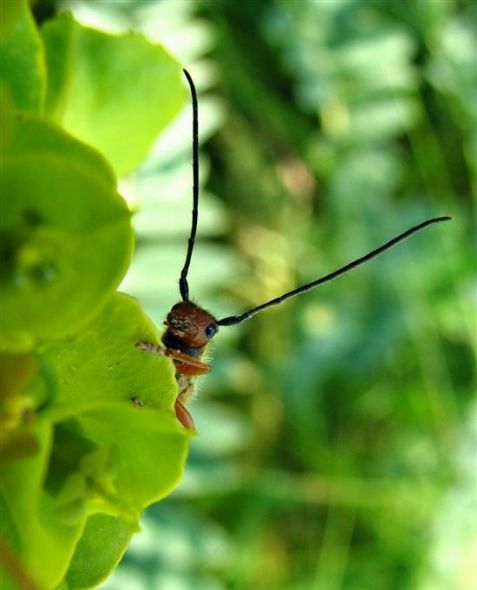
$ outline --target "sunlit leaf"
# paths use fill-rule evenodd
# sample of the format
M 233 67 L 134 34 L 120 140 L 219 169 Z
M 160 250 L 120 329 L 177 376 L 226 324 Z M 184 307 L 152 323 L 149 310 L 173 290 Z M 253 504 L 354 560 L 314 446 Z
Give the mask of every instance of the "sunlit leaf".
M 82 537 L 78 545 L 66 577 L 70 590 L 94 587 L 107 576 L 122 556 L 132 535 L 135 531 L 135 527 L 119 518 L 103 514 L 96 514 L 89 517 Z
M 144 406 L 170 411 L 172 416 L 177 387 L 172 362 L 164 356 L 146 353 L 135 346 L 138 341 L 159 342 L 159 337 L 156 327 L 141 309 L 138 302 L 134 298 L 118 293 L 113 296 L 98 317 L 80 334 L 73 340 L 46 348 L 45 353 L 56 368 L 59 382 L 59 389 L 54 408 L 55 416 L 59 414 L 60 410 L 65 412 L 61 417 L 74 417 L 81 408 L 96 408 L 115 401 L 124 401 L 130 403 L 131 398 L 137 397 Z
M 44 60 L 43 46 L 26 0 L 2 1 L 0 16 L 0 91 L 8 97 L 17 109 L 28 112 L 37 113 L 42 112 L 46 83 L 46 74 Z
M 1 292 L 3 309 L 2 318 L 2 347 L 14 351 L 27 350 L 38 343 L 65 337 L 73 334 L 95 314 L 120 281 L 128 265 L 132 249 L 132 237 L 128 208 L 116 191 L 112 174 L 102 158 L 92 150 L 49 124 L 25 117 L 10 119 L 11 127 L 2 162 L 1 186 L 2 212 L 1 224 L 2 234 Z
M 32 431 L 39 442 L 39 452 L 29 458 L 11 463 L 2 469 L 1 486 L 5 503 L 10 515 L 10 521 L 16 529 L 18 557 L 28 573 L 37 582 L 43 586 L 50 587 L 55 586 L 63 577 L 83 528 L 86 515 L 74 523 L 67 523 L 58 518 L 50 495 L 43 488 L 52 440 L 52 427 L 46 421 L 33 426 Z
M 93 145 L 103 153 L 112 164 L 117 174 L 122 175 L 132 171 L 144 159 L 157 135 L 174 117 L 182 107 L 185 97 L 179 64 L 160 46 L 152 44 L 139 34 L 134 33 L 118 36 L 110 35 L 81 25 L 68 16 L 62 16 L 45 24 L 41 32 L 45 45 L 49 80 L 46 104 L 47 115 L 60 123 L 75 136 Z

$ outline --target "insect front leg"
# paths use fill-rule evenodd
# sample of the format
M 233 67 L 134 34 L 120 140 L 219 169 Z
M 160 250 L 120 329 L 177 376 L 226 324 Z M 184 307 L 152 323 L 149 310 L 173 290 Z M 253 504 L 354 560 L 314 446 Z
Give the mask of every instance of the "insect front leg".
M 160 354 L 164 356 L 167 356 L 167 352 L 166 354 L 167 349 L 161 344 L 155 344 L 150 342 L 142 341 L 138 341 L 135 346 L 138 348 L 147 352 L 151 352 L 156 354 Z
M 154 344 L 149 342 L 141 341 L 135 345 L 139 348 L 144 351 L 169 357 L 173 360 L 178 374 L 196 376 L 204 374 L 210 371 L 210 366 L 198 360 L 194 357 L 173 349 L 164 347 L 162 344 Z

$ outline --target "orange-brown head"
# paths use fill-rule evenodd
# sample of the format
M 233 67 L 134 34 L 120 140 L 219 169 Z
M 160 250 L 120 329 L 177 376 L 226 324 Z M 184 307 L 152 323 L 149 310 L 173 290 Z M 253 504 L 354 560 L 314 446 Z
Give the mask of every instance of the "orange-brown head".
M 165 322 L 167 329 L 163 337 L 163 342 L 167 347 L 172 348 L 193 356 L 198 356 L 216 333 L 218 329 L 217 320 L 209 313 L 190 301 L 182 301 L 173 306 L 167 317 Z

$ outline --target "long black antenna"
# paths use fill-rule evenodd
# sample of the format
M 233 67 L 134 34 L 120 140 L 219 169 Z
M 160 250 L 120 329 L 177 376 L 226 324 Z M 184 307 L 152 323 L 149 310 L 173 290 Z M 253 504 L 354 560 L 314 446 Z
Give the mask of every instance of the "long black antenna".
M 192 121 L 192 156 L 193 178 L 193 200 L 191 229 L 185 262 L 180 275 L 179 283 L 180 293 L 183 301 L 189 301 L 189 287 L 187 277 L 195 241 L 198 219 L 199 183 L 199 153 L 198 130 L 198 104 L 196 88 L 192 79 L 188 71 L 184 69 L 183 71 L 189 84 L 191 93 L 193 114 Z
M 325 283 L 329 282 L 362 264 L 383 253 L 405 239 L 429 225 L 451 219 L 450 217 L 446 216 L 427 220 L 417 225 L 410 228 L 374 250 L 340 268 L 324 276 L 275 298 L 258 306 L 253 308 L 238 316 L 230 316 L 222 319 L 217 322 L 219 326 L 226 326 L 238 324 L 250 318 L 261 311 L 273 306 L 278 305 L 290 298 L 306 292 Z

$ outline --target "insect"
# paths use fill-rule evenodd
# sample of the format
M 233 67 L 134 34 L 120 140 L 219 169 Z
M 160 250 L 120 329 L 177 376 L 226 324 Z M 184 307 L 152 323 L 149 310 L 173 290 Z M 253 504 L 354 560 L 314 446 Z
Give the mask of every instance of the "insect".
M 365 255 L 326 275 L 259 305 L 241 314 L 218 319 L 195 303 L 190 300 L 187 276 L 193 252 L 198 221 L 199 185 L 198 107 L 196 88 L 188 70 L 183 70 L 189 86 L 192 100 L 192 146 L 193 194 L 192 221 L 185 262 L 180 275 L 179 286 L 181 301 L 174 305 L 168 314 L 165 321 L 166 329 L 162 337 L 162 344 L 158 345 L 146 342 L 138 342 L 136 346 L 146 351 L 162 354 L 171 358 L 175 364 L 178 395 L 174 405 L 177 418 L 184 427 L 193 430 L 194 423 L 187 406 L 194 393 L 196 377 L 209 372 L 211 367 L 202 361 L 206 347 L 221 327 L 239 324 L 249 319 L 258 313 L 333 280 L 372 259 L 429 225 L 451 219 L 447 216 L 429 219 L 408 229 Z

